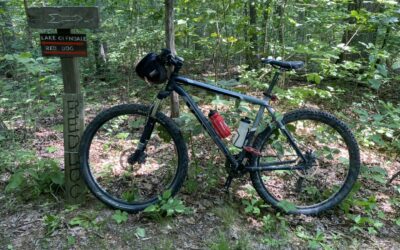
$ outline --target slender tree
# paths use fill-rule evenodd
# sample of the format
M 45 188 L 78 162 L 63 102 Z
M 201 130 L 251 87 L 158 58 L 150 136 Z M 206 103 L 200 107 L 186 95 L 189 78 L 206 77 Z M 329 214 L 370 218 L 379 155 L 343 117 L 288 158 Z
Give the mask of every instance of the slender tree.
M 278 38 L 280 45 L 280 55 L 283 59 L 285 55 L 285 18 L 284 18 L 286 13 L 285 10 L 286 10 L 287 0 L 283 0 L 282 2 L 277 5 L 277 13 L 279 16 Z
M 249 29 L 251 32 L 250 38 L 251 46 L 255 53 L 257 53 L 258 49 L 257 36 L 256 22 L 257 18 L 256 1 L 254 0 L 249 0 L 249 13 L 250 29 Z
M 166 45 L 168 49 L 170 49 L 173 54 L 176 55 L 175 40 L 174 19 L 174 0 L 165 0 L 165 25 L 166 41 Z M 173 92 L 171 96 L 171 117 L 174 118 L 179 117 L 179 103 L 178 94 L 174 92 Z
M 269 53 L 269 33 L 270 19 L 271 13 L 269 12 L 273 9 L 269 7 L 271 6 L 270 5 L 272 0 L 267 0 L 269 1 L 264 2 L 263 17 L 264 37 L 263 46 L 263 53 L 264 55 L 268 55 Z
M 8 130 L 7 127 L 4 122 L 0 120 L 0 133 L 3 132 L 7 131 Z
M 342 43 L 349 46 L 353 46 L 358 49 L 359 52 L 355 53 L 342 52 L 339 56 L 338 63 L 339 63 L 345 60 L 356 60 L 362 58 L 368 58 L 368 54 L 364 47 L 359 43 L 361 42 L 366 44 L 370 43 L 375 44 L 378 32 L 378 27 L 372 27 L 366 24 L 362 23 L 357 23 L 357 17 L 352 17 L 347 20 L 350 27 L 344 31 L 342 38 Z M 348 3 L 348 12 L 351 13 L 352 11 L 359 12 L 363 9 L 371 13 L 375 13 L 383 11 L 382 5 L 377 2 L 372 2 L 360 0 L 354 0 Z
M 2 43 L 1 48 L 4 54 L 9 53 L 12 51 L 12 46 L 11 46 L 13 42 L 16 39 L 12 21 L 12 17 L 7 13 L 7 2 L 5 1 L 0 1 L 0 21 L 4 24 L 0 25 L 0 29 L 1 43 Z
M 32 33 L 30 28 L 28 24 L 26 27 L 27 40 L 29 48 L 31 49 L 33 48 L 32 39 Z M 27 13 L 28 5 L 28 4 L 27 0 L 24 0 L 24 5 L 25 13 Z

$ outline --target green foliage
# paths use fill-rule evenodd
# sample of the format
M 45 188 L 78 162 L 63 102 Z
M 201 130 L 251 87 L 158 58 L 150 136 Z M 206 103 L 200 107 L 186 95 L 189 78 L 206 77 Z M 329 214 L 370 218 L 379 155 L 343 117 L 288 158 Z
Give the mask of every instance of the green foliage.
M 131 202 L 135 201 L 135 196 L 136 198 L 137 194 L 136 190 L 130 190 L 132 191 L 127 191 L 122 193 L 122 198 L 124 201 Z
M 324 100 L 328 100 L 333 97 L 332 96 L 332 91 L 328 90 L 321 89 L 316 86 L 307 86 L 302 87 L 292 87 L 289 89 L 283 91 L 279 91 L 277 96 L 285 100 L 290 104 L 295 106 L 295 107 L 303 105 L 308 101 L 310 100 L 314 100 L 317 98 Z
M 376 234 L 379 229 L 383 226 L 382 219 L 384 218 L 384 214 L 380 210 L 377 205 L 377 200 L 375 196 L 371 196 L 367 198 L 356 198 L 355 194 L 359 190 L 361 186 L 359 182 L 353 187 L 351 192 L 344 202 L 340 203 L 340 207 L 345 213 L 345 215 L 355 224 L 351 227 L 351 231 L 358 231 L 367 232 L 370 234 Z M 381 180 L 378 178 L 378 182 Z
M 292 212 L 297 210 L 295 204 L 293 204 L 293 203 L 286 200 L 283 200 L 279 202 L 278 205 L 281 208 L 286 212 L 288 212 L 286 213 Z
M 311 73 L 306 75 L 308 76 L 306 77 L 308 82 L 314 82 L 318 84 L 319 84 L 323 78 L 323 76 L 322 78 L 319 74 L 315 73 Z
M 214 250 L 234 250 L 249 249 L 251 248 L 249 240 L 246 236 L 241 235 L 239 239 L 238 238 L 235 242 L 231 242 L 221 230 L 217 235 L 216 239 L 213 239 L 213 242 L 210 244 L 209 249 Z
M 246 190 L 247 194 L 249 195 L 248 199 L 242 199 L 242 205 L 243 203 L 246 207 L 244 212 L 252 215 L 259 216 L 261 213 L 261 209 L 264 208 L 269 207 L 269 206 L 265 204 L 265 203 L 256 193 L 255 189 L 252 187 L 248 187 Z
M 185 137 L 189 139 L 190 138 L 194 136 L 196 136 L 203 132 L 203 129 L 201 125 L 193 115 L 189 113 L 182 113 L 179 118 L 175 118 L 175 120 L 183 132 Z
M 74 226 L 78 226 L 82 227 L 86 229 L 92 228 L 96 228 L 95 229 L 99 227 L 99 223 L 96 221 L 97 215 L 97 213 L 89 212 L 83 212 L 69 220 L 68 224 L 73 227 Z
M 73 236 L 67 236 L 67 244 L 68 246 L 72 246 L 76 244 L 76 238 Z
M 243 204 L 246 205 L 245 212 L 251 214 L 255 215 L 259 215 L 260 213 L 260 209 L 258 205 L 256 204 L 260 201 L 259 200 L 253 199 L 251 201 L 245 200 L 242 201 Z
M 247 85 L 257 90 L 265 90 L 268 86 L 267 82 L 268 84 L 272 78 L 268 79 L 271 75 L 271 71 L 267 68 L 263 68 L 259 70 L 255 70 L 255 69 L 251 70 L 247 70 L 247 66 L 246 65 L 244 66 L 239 66 L 238 70 L 240 74 L 240 83 L 246 86 Z
M 26 199 L 32 199 L 37 197 L 42 194 L 56 194 L 63 189 L 64 181 L 64 173 L 61 171 L 57 162 L 53 160 L 49 159 L 42 159 L 35 162 L 23 162 L 24 165 L 21 165 L 17 171 L 12 175 L 5 189 L 6 192 L 12 192 L 18 194 L 21 198 Z
M 371 180 L 380 184 L 386 184 L 387 180 L 387 171 L 384 169 L 378 166 L 370 167 L 362 166 L 361 169 L 361 176 L 369 180 Z
M 223 206 L 215 207 L 213 209 L 213 213 L 215 213 L 221 220 L 224 228 L 228 229 L 229 228 L 234 224 L 236 219 L 239 218 L 239 210 L 235 207 L 230 206 L 230 204 L 224 204 Z
M 146 232 L 144 228 L 138 227 L 137 227 L 135 232 L 135 236 L 139 238 L 144 238 L 146 236 Z
M 256 55 L 279 57 L 288 60 L 302 60 L 306 62 L 305 69 L 295 76 L 288 71 L 276 91 L 284 109 L 311 104 L 329 108 L 336 112 L 342 108 L 341 115 L 356 132 L 357 139 L 363 147 L 396 155 L 400 150 L 400 110 L 398 99 L 400 56 L 398 5 L 397 1 L 365 1 L 359 10 L 349 10 L 350 1 L 294 1 L 284 5 L 278 1 L 256 1 L 256 23 L 250 25 L 247 1 L 211 1 L 204 5 L 204 1 L 176 1 L 175 20 L 177 53 L 185 58 L 184 74 L 192 75 L 198 73 L 198 79 L 212 78 L 215 85 L 258 96 L 267 87 L 272 74 L 270 66 L 261 68 L 252 62 Z M 31 38 L 26 30 L 26 17 L 21 1 L 10 0 L 0 10 L 2 43 L 0 57 L 0 122 L 4 122 L 12 132 L 0 132 L 0 160 L 1 188 L 26 200 L 35 199 L 44 194 L 53 194 L 56 199 L 63 189 L 64 177 L 56 160 L 40 158 L 39 149 L 48 154 L 55 154 L 58 148 L 44 143 L 38 147 L 32 140 L 41 141 L 35 135 L 45 129 L 59 138 L 62 131 L 61 116 L 62 83 L 59 58 L 44 58 L 40 56 L 38 33 L 34 30 Z M 127 102 L 153 98 L 157 86 L 150 87 L 135 77 L 132 67 L 144 54 L 164 47 L 163 1 L 106 1 L 101 3 L 102 32 L 88 32 L 90 58 L 80 59 L 83 88 L 88 100 L 89 112 L 94 113 L 106 103 Z M 369 185 L 380 186 L 387 181 L 387 172 L 382 166 L 375 165 L 362 168 L 363 190 L 358 183 L 352 193 L 340 207 L 354 230 L 376 234 L 385 220 L 400 226 L 398 213 L 389 218 L 379 210 L 378 195 L 372 194 Z M 243 199 L 244 211 L 258 219 L 262 218 L 264 234 L 263 241 L 273 248 L 283 247 L 288 242 L 288 219 L 280 215 L 264 215 L 263 209 L 265 205 L 256 195 L 250 194 L 249 198 Z M 225 119 L 234 125 L 238 120 L 237 110 L 243 115 L 249 115 L 255 108 L 242 102 L 235 103 L 221 96 L 209 96 L 195 89 L 196 102 L 211 104 L 223 110 Z M 65 224 L 87 228 L 99 226 L 94 217 L 87 214 L 79 215 L 67 222 L 63 215 L 51 215 L 44 216 L 43 220 L 48 236 Z M 168 192 L 160 197 L 160 203 L 146 209 L 145 214 L 157 217 L 165 217 L 187 212 L 187 208 Z M 196 181 L 197 173 L 185 183 L 188 192 L 206 191 L 219 185 L 218 169 L 211 162 L 202 170 L 207 177 L 204 187 Z M 184 131 L 185 138 L 193 141 L 204 129 L 187 110 L 177 120 Z M 300 226 L 295 235 L 306 242 L 308 248 L 326 248 L 327 235 L 320 231 L 308 232 Z M 212 248 L 232 248 L 229 240 L 220 236 L 221 240 L 213 244 Z M 125 212 L 116 211 L 112 218 L 117 223 L 123 223 L 128 218 Z M 340 91 L 323 85 L 332 80 L 349 87 Z M 103 62 L 93 53 L 100 50 L 96 43 L 104 45 L 106 54 Z M 394 209 L 400 209 L 399 192 L 389 199 Z M 133 190 L 122 194 L 123 200 L 131 202 L 137 194 Z M 353 101 L 340 99 L 345 92 L 353 92 L 354 103 L 350 106 L 344 106 Z M 279 204 L 286 211 L 291 211 L 294 205 L 285 200 Z M 145 237 L 145 231 L 138 227 L 134 235 L 139 238 Z M 170 140 L 161 127 L 158 131 L 162 140 Z M 75 244 L 76 239 L 70 235 L 67 242 L 70 247 Z M 136 128 L 145 121 L 137 120 L 130 127 Z M 226 211 L 223 220 L 231 221 Z M 6 21 L 4 13 L 9 13 L 11 19 Z M 121 133 L 116 137 L 125 138 L 128 134 Z M 171 240 L 165 247 L 174 248 Z M 253 35 L 257 36 L 255 45 L 251 40 Z M 50 6 L 60 2 L 46 1 Z M 241 80 L 231 80 L 239 74 Z M 280 146 L 278 141 L 274 146 L 278 151 Z M 359 198 L 355 191 L 363 192 Z
M 400 227 L 400 218 L 399 218 L 395 220 L 395 224 Z
M 227 250 L 231 249 L 230 245 L 231 245 L 229 241 L 226 237 L 221 231 L 219 234 L 219 236 L 216 241 L 211 244 L 210 249 L 213 250 Z
M 290 235 L 289 234 L 290 231 L 288 227 L 288 223 L 286 219 L 279 213 L 274 214 L 276 215 L 270 214 L 266 214 L 268 215 L 263 216 L 262 220 L 263 230 L 265 234 L 262 240 L 264 243 L 273 248 L 281 247 L 287 244 Z M 275 234 L 276 232 L 278 237 L 274 236 L 274 232 Z
M 73 227 L 77 226 L 81 227 L 85 229 L 98 229 L 100 225 L 100 221 L 97 218 L 98 213 L 91 211 L 82 211 L 77 215 L 71 212 L 78 210 L 76 209 L 80 208 L 76 205 L 71 206 L 67 206 L 65 210 L 60 211 L 56 214 L 48 214 L 43 217 L 43 224 L 45 228 L 46 232 L 46 236 L 52 235 L 53 233 L 66 227 Z M 71 236 L 67 236 L 67 244 L 69 245 L 74 244 L 71 242 L 75 242 L 75 237 Z
M 367 110 L 362 108 L 358 108 L 354 110 L 358 115 L 360 123 L 360 129 L 357 133 L 361 135 L 360 137 L 361 141 L 364 145 L 377 147 L 385 149 L 388 151 L 398 152 L 400 149 L 400 110 L 399 105 L 396 105 L 390 102 L 378 101 L 379 105 L 377 105 L 374 113 L 372 113 Z
M 58 229 L 61 228 L 62 224 L 62 219 L 60 216 L 56 215 L 51 215 L 51 214 L 45 216 L 43 222 L 45 226 L 46 230 L 46 234 L 49 235 L 51 234 Z
M 128 213 L 124 211 L 116 210 L 112 217 L 117 224 L 120 224 L 126 222 L 128 219 Z
M 171 190 L 167 190 L 160 196 L 159 197 L 159 202 L 155 204 L 148 206 L 144 211 L 144 213 L 154 218 L 170 217 L 178 214 L 182 214 L 189 213 L 190 209 L 185 206 L 182 201 L 176 198 L 172 197 L 171 196 Z
M 319 248 L 326 249 L 333 249 L 326 244 L 326 241 L 324 233 L 319 230 L 316 231 L 315 235 L 309 234 L 302 226 L 298 226 L 296 229 L 295 233 L 298 238 L 305 240 L 308 244 L 308 248 L 313 249 L 321 249 Z
M 57 147 L 51 146 L 49 147 L 47 147 L 46 150 L 48 153 L 53 153 L 57 151 Z

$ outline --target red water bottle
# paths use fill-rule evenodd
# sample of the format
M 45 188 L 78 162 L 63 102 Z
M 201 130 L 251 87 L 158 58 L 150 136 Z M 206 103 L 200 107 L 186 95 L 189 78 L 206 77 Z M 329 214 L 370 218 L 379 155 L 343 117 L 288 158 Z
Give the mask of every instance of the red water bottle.
M 232 134 L 229 128 L 225 122 L 223 118 L 218 112 L 214 110 L 210 110 L 210 112 L 208 116 L 216 132 L 220 138 L 225 138 Z

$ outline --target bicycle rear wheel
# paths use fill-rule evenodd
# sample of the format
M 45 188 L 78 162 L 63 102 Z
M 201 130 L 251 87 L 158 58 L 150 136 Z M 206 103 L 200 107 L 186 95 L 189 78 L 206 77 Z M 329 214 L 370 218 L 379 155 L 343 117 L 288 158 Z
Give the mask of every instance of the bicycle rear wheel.
M 132 104 L 130 105 L 120 105 L 102 112 L 89 124 L 84 133 L 81 141 L 80 150 L 81 172 L 86 183 L 91 192 L 104 203 L 116 209 L 120 209 L 129 212 L 138 212 L 159 201 L 159 197 L 165 190 L 171 190 L 172 196 L 180 189 L 187 173 L 188 158 L 186 145 L 178 127 L 172 120 L 161 113 L 157 113 L 155 126 L 143 155 L 132 164 L 128 164 L 128 157 L 135 152 L 147 118 L 149 107 L 141 105 Z
M 329 113 L 316 110 L 304 109 L 291 112 L 285 115 L 282 120 L 283 123 L 293 136 L 300 150 L 311 161 L 305 170 L 291 170 L 257 171 L 251 173 L 252 182 L 259 195 L 273 206 L 289 213 L 300 214 L 318 214 L 340 203 L 347 195 L 356 181 L 360 167 L 359 148 L 355 139 L 350 130 L 345 124 Z M 293 162 L 290 164 L 283 164 L 290 167 L 302 166 L 303 162 L 297 155 L 285 136 L 281 134 L 279 128 L 264 130 L 255 140 L 254 147 L 261 151 L 262 156 L 252 160 L 255 166 L 262 164 L 276 162 Z

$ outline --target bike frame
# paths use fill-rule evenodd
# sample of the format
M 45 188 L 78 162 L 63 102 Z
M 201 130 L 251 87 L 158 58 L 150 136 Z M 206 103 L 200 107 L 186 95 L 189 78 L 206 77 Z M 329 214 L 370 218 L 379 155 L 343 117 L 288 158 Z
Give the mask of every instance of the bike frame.
M 247 146 L 252 146 L 255 133 L 264 115 L 265 108 L 272 118 L 272 120 L 282 133 L 287 137 L 288 141 L 302 161 L 306 163 L 306 159 L 298 147 L 293 137 L 280 120 L 276 118 L 274 109 L 270 106 L 271 94 L 273 87 L 277 83 L 280 73 L 278 70 L 274 76 L 268 90 L 264 92 L 264 98 L 260 99 L 205 83 L 179 76 L 175 73 L 172 74 L 164 90 L 158 93 L 157 98 L 153 104 L 143 133 L 140 142 L 138 149 L 143 150 L 147 143 L 155 124 L 155 115 L 159 108 L 162 100 L 168 97 L 173 90 L 181 96 L 190 110 L 210 136 L 218 147 L 223 153 L 236 171 L 240 165 L 244 166 L 247 159 L 243 157 L 247 154 L 243 149 L 238 160 L 231 154 L 223 141 L 219 137 L 208 119 L 207 119 L 191 96 L 185 91 L 182 85 L 188 85 L 206 90 L 207 91 L 228 96 L 253 104 L 260 106 L 255 119 L 249 132 L 246 138 L 246 143 L 243 148 Z M 285 170 L 304 169 L 304 165 L 294 166 L 284 166 L 296 162 L 296 160 L 291 161 L 275 162 L 260 164 L 256 166 L 246 166 L 245 169 L 251 171 L 262 171 Z M 268 129 L 272 130 L 273 126 L 270 123 Z

